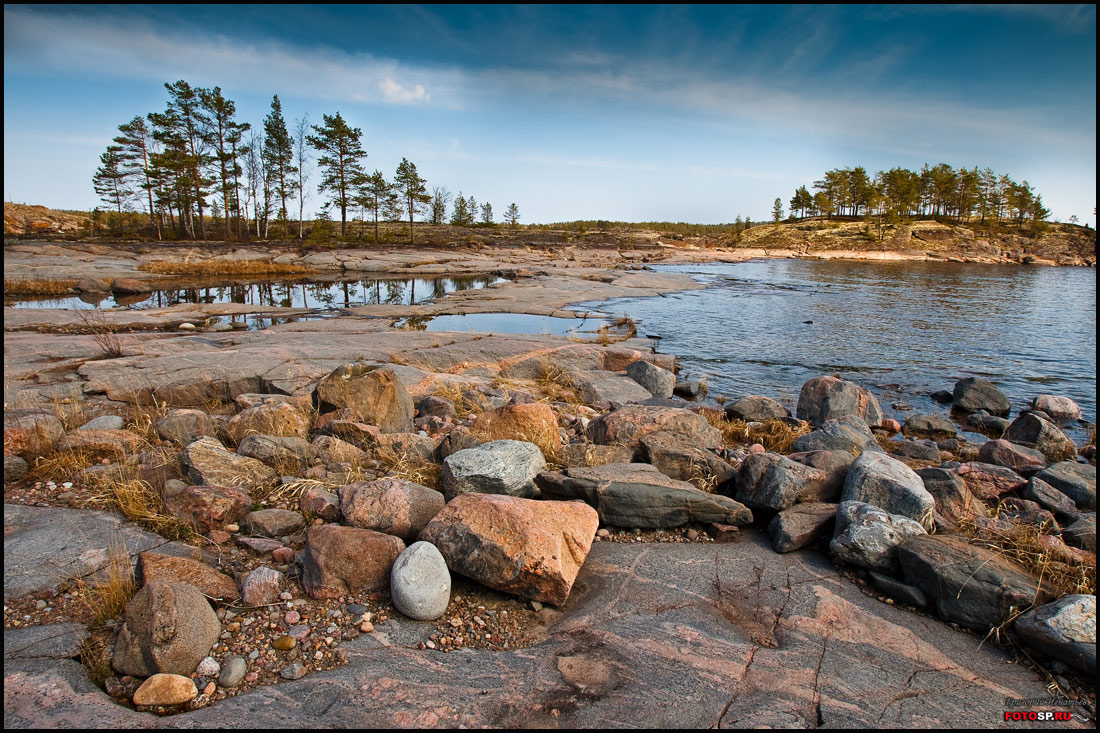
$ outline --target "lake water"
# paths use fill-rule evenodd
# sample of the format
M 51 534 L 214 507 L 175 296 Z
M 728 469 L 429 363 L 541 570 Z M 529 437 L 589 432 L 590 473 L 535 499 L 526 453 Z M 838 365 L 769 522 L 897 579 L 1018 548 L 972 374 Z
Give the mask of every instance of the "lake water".
M 938 389 L 951 390 L 956 380 L 974 375 L 995 382 L 1006 394 L 1016 410 L 1040 393 L 1059 394 L 1077 401 L 1088 421 L 1096 420 L 1096 285 L 1094 269 L 944 263 L 765 260 L 723 265 L 657 266 L 654 270 L 691 274 L 708 288 L 661 297 L 618 299 L 593 306 L 610 315 L 628 314 L 640 323 L 639 335 L 660 335 L 659 350 L 676 356 L 691 378 L 706 377 L 711 393 L 735 398 L 752 393 L 777 398 L 793 411 L 802 383 L 815 376 L 833 373 L 875 391 L 886 413 L 903 418 L 907 410 L 890 408 L 893 403 L 908 403 L 914 412 L 944 412 L 926 395 Z

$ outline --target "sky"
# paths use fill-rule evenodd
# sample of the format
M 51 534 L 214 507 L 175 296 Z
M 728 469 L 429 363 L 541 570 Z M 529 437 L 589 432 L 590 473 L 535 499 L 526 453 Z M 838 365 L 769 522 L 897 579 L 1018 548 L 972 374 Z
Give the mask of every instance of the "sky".
M 86 211 L 100 204 L 90 181 L 120 123 L 165 109 L 165 83 L 182 79 L 198 87 L 218 87 L 237 104 L 238 118 L 260 129 L 276 93 L 289 124 L 307 113 L 311 124 L 337 112 L 362 133 L 366 169 L 392 175 L 403 157 L 412 161 L 428 184 L 491 203 L 498 220 L 509 203 L 517 203 L 523 224 L 589 219 L 715 223 L 769 219 L 776 196 L 786 205 L 799 185 L 811 186 L 827 169 L 861 165 L 872 173 L 901 165 L 916 170 L 925 163 L 988 167 L 1034 186 L 1055 219 L 1096 223 L 1096 17 L 1094 5 L 870 6 L 299 6 L 64 6 L 4 5 L 4 200 Z M 314 171 L 307 212 L 322 203 Z

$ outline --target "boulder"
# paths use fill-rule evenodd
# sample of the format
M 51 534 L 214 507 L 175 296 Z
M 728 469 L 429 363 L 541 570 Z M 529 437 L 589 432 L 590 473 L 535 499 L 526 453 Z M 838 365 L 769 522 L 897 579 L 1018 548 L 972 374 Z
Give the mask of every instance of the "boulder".
M 376 442 L 377 449 L 387 450 L 398 456 L 404 457 L 415 461 L 434 462 L 438 442 L 429 437 L 413 433 L 383 433 L 378 436 Z M 555 427 L 555 437 L 557 432 Z
M 370 592 L 387 588 L 393 564 L 406 547 L 400 538 L 370 530 L 336 525 L 320 525 L 307 529 L 305 546 L 301 559 L 301 582 L 306 593 L 313 599 L 334 598 L 353 592 Z
M 399 537 L 406 541 L 416 538 L 426 525 L 446 504 L 442 493 L 410 481 L 394 478 L 384 478 L 375 481 L 355 483 L 344 487 L 341 492 L 340 507 L 346 524 Z
M 1035 449 L 1043 455 L 1048 463 L 1075 460 L 1077 453 L 1076 444 L 1052 422 L 1032 410 L 1021 414 L 1005 429 L 1004 438 L 1012 442 Z
M 984 506 L 977 501 L 968 488 L 964 480 L 950 470 L 938 467 L 917 469 L 916 473 L 920 476 L 925 488 L 934 497 L 936 509 L 940 516 L 952 524 L 956 524 L 960 521 L 972 519 L 983 512 Z
M 773 453 L 757 453 L 745 458 L 738 473 L 736 496 L 737 500 L 754 510 L 761 509 L 780 511 L 801 502 L 818 502 L 835 500 L 840 493 L 830 487 L 829 475 L 822 471 Z
M 82 425 L 79 430 L 122 430 L 125 424 L 122 417 L 115 415 L 104 415 L 90 420 Z
M 390 589 L 394 606 L 402 613 L 412 619 L 422 621 L 435 620 L 444 614 L 449 603 L 451 586 L 450 572 L 443 556 L 437 548 L 429 542 L 420 541 L 412 544 L 397 558 L 391 571 Z
M 542 602 L 560 605 L 565 602 L 592 544 L 599 521 L 596 511 L 584 503 L 537 501 L 504 495 L 464 494 L 451 501 L 424 530 L 420 538 L 437 546 L 451 570 L 497 590 Z
M 552 408 L 548 404 L 537 402 L 522 404 L 511 404 L 487 411 L 478 416 L 472 426 L 472 432 L 488 440 L 520 440 L 535 443 L 560 443 L 557 419 Z
M 966 423 L 972 427 L 984 433 L 993 437 L 999 437 L 1003 435 L 1009 424 L 1008 420 L 1002 417 L 991 415 L 983 411 L 973 413 L 967 416 Z
M 238 455 L 256 459 L 284 473 L 298 469 L 303 465 L 308 465 L 311 457 L 311 444 L 302 438 L 264 435 L 249 435 L 240 441 L 237 450 Z
M 890 514 L 905 516 L 929 528 L 936 503 L 925 487 L 921 477 L 903 463 L 882 453 L 866 452 L 855 460 L 850 467 L 841 495 L 841 502 L 853 501 L 871 504 Z
M 4 450 L 6 454 L 12 454 L 31 460 L 52 451 L 65 432 L 61 421 L 52 414 L 37 413 L 26 415 L 4 415 Z
M 298 512 L 277 508 L 271 508 L 250 512 L 243 517 L 240 523 L 242 530 L 249 535 L 257 535 L 265 537 L 278 538 L 290 535 L 304 527 L 306 523 L 305 517 Z
M 668 398 L 672 396 L 676 381 L 675 375 L 671 372 L 644 360 L 639 360 L 633 362 L 626 367 L 626 375 L 640 385 L 654 397 L 661 398 Z
M 889 597 L 904 604 L 918 608 L 923 608 L 927 606 L 927 598 L 918 588 L 903 583 L 891 577 L 872 570 L 868 574 L 876 587 Z
M 902 440 L 892 442 L 890 449 L 890 454 L 916 461 L 931 461 L 937 463 L 941 461 L 940 449 L 932 440 Z
M 459 451 L 480 446 L 484 443 L 473 435 L 467 427 L 461 425 L 456 427 L 447 434 L 437 446 L 433 457 L 436 462 L 441 463 L 449 456 Z
M 299 498 L 299 508 L 307 518 L 317 517 L 327 522 L 334 522 L 340 519 L 340 496 L 320 486 L 311 486 L 303 491 Z
M 184 447 L 181 456 L 181 464 L 185 474 L 193 484 L 236 487 L 249 491 L 272 487 L 277 483 L 278 477 L 274 470 L 260 461 L 230 452 L 216 438 L 204 437 Z
M 1044 602 L 1048 595 L 1029 574 L 994 551 L 971 545 L 958 536 L 919 535 L 908 539 L 898 546 L 897 555 L 905 582 L 918 588 L 928 596 L 941 618 L 984 633 L 1001 624 L 1011 616 L 1013 610 Z
M 156 432 L 163 440 L 170 441 L 183 445 L 187 445 L 196 441 L 203 437 L 216 437 L 218 431 L 217 424 L 207 413 L 194 409 L 174 409 L 155 423 Z
M 710 426 L 706 419 L 686 409 L 676 408 L 629 405 L 592 420 L 587 427 L 587 435 L 595 443 L 601 445 L 624 445 L 637 449 L 643 436 L 660 431 L 672 435 L 686 443 L 703 448 L 722 448 L 722 439 L 720 431 Z
M 566 372 L 565 381 L 575 389 L 581 400 L 590 405 L 601 404 L 623 404 L 636 403 L 653 397 L 647 390 L 625 374 L 607 371 L 602 369 L 590 370 L 571 369 Z
M 819 429 L 801 436 L 794 441 L 792 448 L 794 452 L 801 452 L 842 450 L 850 452 L 875 451 L 881 452 L 881 448 L 867 424 L 859 417 L 852 415 L 826 421 Z
M 503 494 L 531 498 L 536 494 L 534 477 L 547 466 L 540 448 L 532 443 L 515 440 L 498 440 L 470 449 L 462 450 L 452 454 L 444 460 L 442 478 L 445 497 L 449 501 L 460 494 L 471 492 L 487 494 Z
M 329 436 L 339 439 L 365 451 L 373 450 L 378 444 L 383 435 L 390 435 L 382 433 L 378 427 L 367 424 L 359 420 L 333 420 L 328 422 L 322 427 L 316 430 L 315 434 Z
M 558 463 L 566 467 L 578 467 L 602 465 L 613 463 L 630 463 L 635 455 L 633 449 L 623 446 L 606 446 L 589 443 L 571 443 L 562 447 L 558 454 Z
M 1079 406 L 1072 400 L 1066 397 L 1051 395 L 1039 395 L 1032 401 L 1032 407 L 1045 413 L 1055 420 L 1066 421 L 1078 420 L 1082 419 L 1082 413 Z
M 351 444 L 333 436 L 321 435 L 314 438 L 311 447 L 312 455 L 324 464 L 337 463 L 346 463 L 355 466 L 364 466 L 370 460 L 370 456 L 364 451 Z
M 676 396 L 686 400 L 695 400 L 704 392 L 704 382 L 701 380 L 678 380 L 674 386 L 673 393 Z
M 1011 407 L 1009 400 L 995 385 L 984 379 L 970 377 L 958 381 L 954 386 L 952 398 L 953 407 L 966 412 L 975 412 L 983 410 L 994 416 L 1007 416 Z
M 1084 515 L 1069 525 L 1062 533 L 1062 538 L 1066 544 L 1095 554 L 1096 550 L 1096 517 L 1094 512 Z
M 866 389 L 854 383 L 829 376 L 823 376 L 808 380 L 801 388 L 796 410 L 797 417 L 819 427 L 828 420 L 851 415 L 859 417 L 869 426 L 876 426 L 880 424 L 883 417 L 882 411 L 877 399 Z
M 228 423 L 226 430 L 228 437 L 237 445 L 249 435 L 259 435 L 300 438 L 304 439 L 309 436 L 311 424 L 310 417 L 293 404 L 286 402 L 281 403 L 267 402 L 247 409 L 234 416 Z
M 856 457 L 850 452 L 845 450 L 819 450 L 797 453 L 791 453 L 787 457 L 792 460 L 826 472 L 827 480 L 824 490 L 832 495 L 839 496 L 851 464 Z
M 197 697 L 198 691 L 194 681 L 187 675 L 158 673 L 151 676 L 143 682 L 133 694 L 132 701 L 135 706 L 171 706 L 186 703 Z
M 415 406 L 418 413 L 421 417 L 435 416 L 443 418 L 453 418 L 456 414 L 456 409 L 453 401 L 447 398 L 433 395 L 422 398 Z
M 751 395 L 742 397 L 733 403 L 727 403 L 724 408 L 727 420 L 737 419 L 746 422 L 762 422 L 772 419 L 781 419 L 785 417 L 790 417 L 790 412 L 778 402 L 765 396 Z
M 148 551 L 140 554 L 138 566 L 138 579 L 143 585 L 155 581 L 162 581 L 187 584 L 194 587 L 210 600 L 228 604 L 240 600 L 240 593 L 233 579 L 198 560 L 167 555 Z
M 641 438 L 641 444 L 647 461 L 667 476 L 679 480 L 688 481 L 715 489 L 725 485 L 736 477 L 736 470 L 727 462 L 710 451 L 685 443 L 674 436 L 663 432 L 656 432 Z
M 1088 464 L 1080 464 L 1073 461 L 1064 461 L 1053 464 L 1037 474 L 1036 478 L 1042 480 L 1067 496 L 1083 509 L 1095 511 L 1096 507 L 1096 467 Z
M 1033 609 L 1019 617 L 1014 624 L 1015 631 L 1027 646 L 1047 656 L 1061 661 L 1090 676 L 1096 674 L 1096 599 L 1094 595 L 1075 594 L 1064 596 L 1058 600 Z
M 1024 499 L 1035 502 L 1058 517 L 1073 517 L 1077 511 L 1076 503 L 1067 496 L 1036 476 L 1032 476 L 1021 493 Z
M 216 614 L 201 592 L 191 585 L 157 580 L 148 583 L 132 597 L 125 607 L 125 618 L 115 645 L 112 667 L 121 674 L 145 677 L 161 672 L 186 676 L 191 674 L 202 659 L 207 656 L 221 633 L 221 626 Z
M 1033 474 L 1045 467 L 1047 462 L 1043 454 L 1036 450 L 1031 449 L 1003 439 L 986 441 L 979 449 L 979 458 L 981 462 L 1007 467 L 1025 476 Z
M 227 524 L 239 522 L 251 508 L 252 500 L 248 493 L 238 488 L 206 485 L 196 485 L 171 490 L 166 489 L 164 495 L 164 503 L 167 512 L 193 528 L 200 533 L 205 534 L 214 529 L 220 529 Z
M 838 505 L 829 503 L 811 502 L 796 505 L 775 514 L 767 529 L 776 553 L 784 553 L 800 549 L 812 544 L 822 537 L 832 534 Z
M 979 462 L 970 462 L 959 465 L 955 470 L 955 474 L 964 480 L 968 489 L 976 496 L 982 499 L 996 501 L 1005 494 L 1019 490 L 1026 484 L 1026 480 L 1010 468 Z
M 904 431 L 906 435 L 914 434 L 922 436 L 943 437 L 954 437 L 957 431 L 954 424 L 948 419 L 938 415 L 909 415 L 904 426 Z
M 384 433 L 413 431 L 414 407 L 410 396 L 392 368 L 358 363 L 341 366 L 320 380 L 314 390 L 314 402 L 319 411 L 332 409 L 349 408 L 358 411 L 363 417 L 364 422 L 376 426 Z
M 78 429 L 64 435 L 57 443 L 57 449 L 62 450 L 80 451 L 98 455 L 125 456 L 138 452 L 142 442 L 138 436 L 128 430 L 90 429 Z
M 246 606 L 262 606 L 279 602 L 280 593 L 287 588 L 287 580 L 284 574 L 270 567 L 260 566 L 250 571 L 241 581 L 241 601 Z
M 876 506 L 856 501 L 843 501 L 837 510 L 834 536 L 830 544 L 831 551 L 844 561 L 857 566 L 890 574 L 896 574 L 898 568 L 896 547 L 909 537 L 926 534 L 924 527 L 908 517 L 889 513 Z
M 15 455 L 4 453 L 4 483 L 7 484 L 17 482 L 26 476 L 29 471 L 29 465 L 25 459 Z

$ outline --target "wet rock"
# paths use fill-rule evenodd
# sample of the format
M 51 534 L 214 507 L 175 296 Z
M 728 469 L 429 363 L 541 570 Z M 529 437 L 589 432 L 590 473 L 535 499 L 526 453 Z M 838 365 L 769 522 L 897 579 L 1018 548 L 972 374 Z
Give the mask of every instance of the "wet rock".
M 673 393 L 676 396 L 688 400 L 695 400 L 703 393 L 703 382 L 700 380 L 680 380 L 675 383 Z
M 17 482 L 23 478 L 29 472 L 29 466 L 26 460 L 18 456 L 4 453 L 4 484 Z
M 229 421 L 226 431 L 229 439 L 238 444 L 248 435 L 262 435 L 305 439 L 310 433 L 310 420 L 307 414 L 289 402 L 277 403 L 267 402 L 247 409 L 237 414 Z
M 298 467 L 309 462 L 311 454 L 311 444 L 302 438 L 262 435 L 249 435 L 240 441 L 237 450 L 238 455 L 253 458 L 273 467 Z
M 1092 553 L 1096 553 L 1096 519 L 1095 512 L 1082 516 L 1067 527 L 1062 533 L 1062 537 L 1066 544 Z
M 857 566 L 892 574 L 896 574 L 898 568 L 896 547 L 909 537 L 927 534 L 922 526 L 908 517 L 889 513 L 876 506 L 856 501 L 842 501 L 837 511 L 834 536 L 830 544 L 831 551 L 844 561 Z
M 1047 462 L 1043 454 L 1037 451 L 1003 439 L 986 441 L 979 450 L 979 461 L 989 464 L 1005 466 L 1022 475 L 1031 475 L 1045 468 Z
M 124 278 L 114 279 L 111 286 L 111 292 L 119 294 L 139 294 L 151 292 L 154 288 L 147 282 L 133 278 Z
M 1067 496 L 1083 509 L 1095 511 L 1096 507 L 1096 467 L 1071 461 L 1062 461 L 1048 467 L 1035 476 Z
M 1014 443 L 1033 448 L 1040 452 L 1049 463 L 1075 460 L 1077 453 L 1076 444 L 1052 422 L 1033 411 L 1028 411 L 1017 417 L 1005 430 L 1004 438 Z
M 975 498 L 963 480 L 951 470 L 937 467 L 930 467 L 917 470 L 925 488 L 934 498 L 937 512 L 954 525 L 962 520 L 968 520 L 979 514 L 984 507 Z
M 644 360 L 638 360 L 626 366 L 626 374 L 654 397 L 661 398 L 671 398 L 676 382 L 675 374 Z
M 124 427 L 124 422 L 122 418 L 116 415 L 104 415 L 90 420 L 82 425 L 79 430 L 122 430 Z
M 199 485 L 171 491 L 166 490 L 164 497 L 165 507 L 169 514 L 188 524 L 201 534 L 205 534 L 214 529 L 220 529 L 228 523 L 240 521 L 250 509 L 252 502 L 250 495 L 241 489 L 221 486 Z
M 568 597 L 575 579 L 591 547 L 599 522 L 596 510 L 582 503 L 537 501 L 502 495 L 464 494 L 451 501 L 423 531 L 420 538 L 437 546 L 451 570 L 497 590 L 560 606 Z
M 743 462 L 737 475 L 736 499 L 752 509 L 766 509 L 780 511 L 800 502 L 817 502 L 835 500 L 840 493 L 830 490 L 829 477 L 825 472 L 772 453 L 761 453 L 748 456 Z
M 393 563 L 405 548 L 404 542 L 396 537 L 365 529 L 333 525 L 312 526 L 306 533 L 306 542 L 301 562 L 303 590 L 313 599 L 335 598 L 351 592 L 369 592 L 386 588 Z
M 287 588 L 287 580 L 284 574 L 272 568 L 262 566 L 254 569 L 247 574 L 241 582 L 241 601 L 246 606 L 262 606 L 278 602 L 280 593 Z
M 790 411 L 774 400 L 765 396 L 751 395 L 742 397 L 735 402 L 724 405 L 727 420 L 737 419 L 746 422 L 762 422 L 772 419 L 781 419 L 785 417 L 790 417 Z
M 580 499 L 597 509 L 601 522 L 612 526 L 632 528 L 675 527 L 694 522 L 705 523 L 746 524 L 752 521 L 751 511 L 740 503 L 723 496 L 703 492 L 686 482 L 671 479 L 649 464 L 608 464 L 601 466 L 569 468 L 561 472 L 547 472 L 538 475 L 537 482 L 544 498 L 559 499 Z
M 938 390 L 929 395 L 932 400 L 941 404 L 947 404 L 953 402 L 953 393 L 946 390 Z
M 4 415 L 4 450 L 6 454 L 13 454 L 29 460 L 51 452 L 65 433 L 62 423 L 56 416 L 50 414 L 37 413 L 26 415 Z
M 588 437 L 595 443 L 602 445 L 624 445 L 637 449 L 643 436 L 660 431 L 667 433 L 686 443 L 709 449 L 722 447 L 721 433 L 715 428 L 711 427 L 705 418 L 688 410 L 679 408 L 636 406 L 632 405 L 624 407 L 592 420 L 587 429 Z
M 438 619 L 446 610 L 450 599 L 451 581 L 450 572 L 443 556 L 435 546 L 428 542 L 421 541 L 411 544 L 395 561 L 391 573 L 390 589 L 394 605 L 401 613 L 415 620 L 428 621 Z
M 935 437 L 953 437 L 957 432 L 954 424 L 948 419 L 940 416 L 930 415 L 911 415 L 906 420 L 904 430 L 906 435 L 912 434 Z
M 190 675 L 216 642 L 221 631 L 221 625 L 215 613 L 201 592 L 191 585 L 152 580 L 136 593 L 126 606 L 125 617 L 115 648 L 112 666 L 118 673 L 146 677 L 161 672 L 185 675 Z
M 905 582 L 918 588 L 928 596 L 940 617 L 983 633 L 1009 619 L 1013 608 L 1027 607 L 1035 602 L 1045 602 L 1047 594 L 1038 588 L 1035 579 L 996 552 L 967 544 L 961 537 L 933 535 L 912 537 L 898 546 L 898 558 Z
M 78 280 L 76 287 L 77 291 L 81 293 L 87 293 L 104 294 L 109 293 L 111 289 L 110 282 L 103 279 L 91 277 L 83 277 Z
M 414 406 L 408 393 L 391 368 L 355 363 L 342 366 L 320 380 L 314 390 L 314 401 L 319 410 L 349 408 L 357 411 L 364 417 L 363 422 L 377 426 L 383 433 L 402 432 L 413 432 Z
M 374 481 L 351 484 L 342 488 L 340 504 L 345 523 L 355 527 L 372 530 L 399 537 L 407 541 L 415 538 L 434 516 L 443 508 L 445 501 L 442 493 L 413 482 L 396 478 L 385 478 Z
M 472 427 L 472 432 L 490 440 L 498 440 L 511 439 L 532 442 L 559 442 L 558 433 L 558 423 L 552 407 L 544 403 L 535 402 L 523 404 L 511 404 L 483 412 L 475 421 Z
M 531 443 L 517 440 L 499 440 L 454 453 L 444 460 L 442 478 L 445 497 L 449 501 L 462 493 L 504 494 L 528 498 L 535 497 L 534 477 L 546 467 L 545 459 L 537 446 Z
M 859 417 L 869 426 L 876 426 L 880 424 L 883 416 L 878 400 L 867 390 L 854 383 L 828 376 L 823 376 L 808 380 L 801 388 L 796 413 L 798 418 L 809 422 L 816 427 L 820 427 L 828 420 L 851 415 Z
M 979 462 L 969 462 L 960 465 L 955 471 L 958 476 L 964 480 L 968 489 L 976 496 L 982 499 L 996 501 L 1005 494 L 1019 490 L 1026 484 L 1026 480 L 1010 468 Z
M 854 501 L 871 504 L 891 514 L 905 516 L 925 526 L 931 526 L 931 519 L 935 506 L 934 498 L 925 488 L 921 477 L 903 463 L 881 453 L 866 452 L 855 460 L 850 467 L 841 496 L 841 502 Z
M 233 486 L 249 491 L 271 487 L 277 483 L 278 476 L 273 469 L 261 462 L 229 451 L 216 438 L 204 437 L 186 446 L 181 453 L 181 464 L 186 475 L 192 483 L 219 486 Z
M 859 417 L 851 415 L 840 418 L 826 421 L 819 429 L 801 436 L 794 441 L 792 448 L 794 452 L 828 451 L 839 450 L 851 452 L 860 451 L 882 451 L 868 425 Z
M 714 488 L 726 485 L 736 477 L 736 470 L 726 461 L 707 450 L 690 445 L 664 432 L 656 432 L 642 438 L 641 443 L 647 461 L 670 478 L 686 481 L 696 481 Z
M 240 525 L 244 532 L 249 534 L 275 538 L 290 535 L 305 526 L 306 521 L 301 513 L 283 509 L 272 508 L 250 512 L 242 518 Z
M 1009 413 L 1011 405 L 1006 396 L 994 385 L 987 380 L 971 377 L 960 380 L 955 384 L 953 392 L 953 407 L 966 412 L 975 412 L 983 410 L 994 416 L 1005 416 Z
M 1065 596 L 1053 602 L 1031 610 L 1019 617 L 1014 624 L 1016 632 L 1026 645 L 1045 655 L 1061 661 L 1090 676 L 1096 674 L 1096 600 L 1094 595 L 1075 594 Z
M 1032 407 L 1045 413 L 1055 420 L 1079 420 L 1083 417 L 1080 408 L 1074 401 L 1066 397 L 1051 395 L 1039 395 L 1032 401 Z
M 968 415 L 966 419 L 967 424 L 982 432 L 992 436 L 999 437 L 1003 435 L 1009 424 L 1008 420 L 1002 417 L 990 415 L 983 410 L 979 412 Z
M 838 505 L 818 502 L 811 502 L 795 505 L 776 514 L 768 526 L 767 530 L 776 552 L 783 553 L 797 550 L 815 543 L 818 539 L 832 534 Z
M 929 440 L 914 441 L 914 440 L 895 441 L 891 448 L 891 454 L 907 458 L 912 460 L 941 462 L 941 457 L 940 450 L 936 444 Z
M 138 566 L 138 579 L 143 584 L 158 581 L 187 584 L 194 587 L 210 600 L 227 604 L 240 600 L 240 593 L 233 579 L 200 561 L 147 551 L 141 553 Z
M 169 674 L 159 673 L 151 676 L 142 683 L 133 696 L 133 704 L 139 706 L 167 706 L 183 704 L 197 697 L 198 693 L 196 686 L 190 677 L 178 674 Z
M 856 457 L 848 450 L 818 450 L 798 453 L 791 453 L 787 457 L 791 460 L 816 468 L 825 472 L 827 476 L 827 481 L 823 490 L 831 495 L 839 496 L 851 464 Z
M 324 464 L 337 463 L 347 463 L 357 466 L 366 465 L 371 458 L 367 453 L 359 448 L 338 438 L 326 435 L 314 437 L 311 447 L 312 454 Z
M 322 487 L 313 486 L 304 490 L 299 499 L 299 505 L 303 514 L 308 517 L 318 517 L 328 522 L 336 522 L 340 517 L 340 497 Z
M 187 445 L 196 441 L 203 437 L 215 437 L 218 431 L 216 422 L 203 411 L 192 409 L 175 409 L 155 423 L 157 433 L 163 440 L 175 442 L 181 445 Z

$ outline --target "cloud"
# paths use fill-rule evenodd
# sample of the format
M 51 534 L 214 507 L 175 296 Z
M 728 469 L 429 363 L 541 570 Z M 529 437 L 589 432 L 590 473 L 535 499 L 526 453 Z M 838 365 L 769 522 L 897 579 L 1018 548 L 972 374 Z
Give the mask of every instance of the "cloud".
M 393 103 L 406 104 L 416 102 L 425 102 L 430 101 L 430 95 L 426 94 L 423 86 L 418 84 L 411 91 L 405 88 L 400 84 L 387 77 L 378 83 L 378 87 L 382 91 L 385 101 Z

